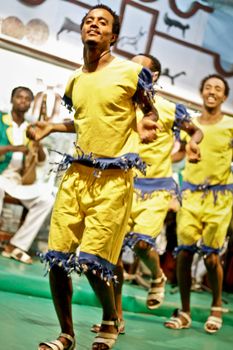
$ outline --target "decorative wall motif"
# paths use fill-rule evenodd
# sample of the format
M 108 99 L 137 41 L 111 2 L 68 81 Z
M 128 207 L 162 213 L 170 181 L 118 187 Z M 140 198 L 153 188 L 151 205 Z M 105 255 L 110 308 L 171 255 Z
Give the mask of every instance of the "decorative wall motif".
M 163 66 L 162 81 L 186 91 L 197 91 L 198 81 L 206 74 L 216 72 L 226 77 L 231 86 L 233 81 L 233 41 L 229 33 L 233 33 L 233 2 L 222 0 L 202 0 L 198 1 L 176 0 L 71 0 L 49 0 L 40 1 L 9 0 L 1 3 L 0 15 L 1 19 L 1 28 L 0 41 L 5 40 L 24 49 L 33 50 L 52 59 L 56 62 L 56 58 L 70 63 L 70 67 L 77 63 L 82 63 L 82 46 L 80 32 L 80 24 L 83 17 L 90 8 L 100 2 L 109 6 L 120 15 L 122 22 L 121 30 L 118 41 L 113 50 L 115 54 L 129 59 L 134 55 L 140 52 L 156 55 L 161 61 Z

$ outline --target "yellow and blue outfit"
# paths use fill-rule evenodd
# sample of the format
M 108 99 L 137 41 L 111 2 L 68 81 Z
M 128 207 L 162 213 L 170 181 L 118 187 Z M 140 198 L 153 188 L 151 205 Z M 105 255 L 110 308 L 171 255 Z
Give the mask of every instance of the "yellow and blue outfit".
M 130 232 L 126 237 L 124 244 L 133 249 L 136 244 L 140 239 L 155 247 L 155 240 L 163 228 L 164 221 L 173 195 L 179 196 L 178 186 L 172 176 L 172 168 L 171 153 L 174 142 L 174 131 L 177 133 L 180 129 L 180 124 L 185 121 L 191 121 L 188 113 L 183 105 L 173 103 L 157 95 L 155 105 L 159 114 L 159 122 L 162 131 L 158 132 L 156 140 L 149 144 L 140 143 L 139 149 L 139 153 L 142 159 L 147 165 L 146 175 L 144 176 L 137 174 L 134 180 L 134 188 L 133 203 L 127 232 Z
M 219 253 L 223 245 L 232 214 L 232 204 L 233 178 L 231 170 L 233 129 L 233 119 L 225 115 L 218 123 L 205 125 L 200 123 L 197 117 L 193 122 L 201 129 L 204 135 L 203 139 L 199 146 L 201 154 L 201 160 L 196 164 L 186 162 L 183 175 L 182 192 L 182 207 L 179 212 L 177 218 L 177 224 L 178 246 L 177 251 L 182 250 L 189 250 L 193 252 L 197 250 L 197 243 L 201 238 L 201 242 L 200 250 L 205 254 L 214 253 Z
M 75 109 L 74 121 L 77 134 L 77 153 L 74 157 L 66 156 L 63 163 L 71 163 L 61 182 L 52 214 L 49 241 L 49 250 L 43 258 L 51 265 L 58 264 L 64 267 L 69 274 L 72 270 L 81 271 L 90 270 L 97 271 L 102 278 L 109 279 L 113 278 L 113 270 L 118 260 L 131 208 L 133 189 L 133 175 L 131 167 L 135 166 L 144 169 L 144 165 L 138 155 L 138 138 L 136 128 L 136 122 L 135 103 L 138 89 L 151 89 L 152 85 L 151 73 L 138 64 L 115 57 L 112 62 L 100 70 L 89 73 L 83 72 L 81 68 L 74 72 L 67 84 L 64 99 L 66 105 Z M 78 258 L 74 255 L 78 246 L 80 250 Z

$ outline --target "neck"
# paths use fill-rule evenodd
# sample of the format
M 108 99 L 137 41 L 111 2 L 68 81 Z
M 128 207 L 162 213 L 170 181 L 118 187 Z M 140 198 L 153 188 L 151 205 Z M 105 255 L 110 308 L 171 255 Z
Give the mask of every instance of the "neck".
M 110 49 L 101 52 L 94 50 L 88 50 L 84 49 L 84 69 L 88 71 L 92 71 L 96 69 L 96 68 L 105 64 L 110 61 L 109 60 L 109 59 L 111 56 L 112 58 Z
M 202 115 L 200 117 L 201 122 L 205 123 L 206 124 L 212 124 L 216 123 L 222 119 L 223 115 L 220 108 L 219 107 L 215 108 L 209 108 L 204 106 L 202 113 Z
M 25 113 L 23 112 L 17 112 L 13 110 L 12 111 L 11 113 L 13 121 L 18 125 L 21 125 L 24 121 L 25 120 L 24 117 Z

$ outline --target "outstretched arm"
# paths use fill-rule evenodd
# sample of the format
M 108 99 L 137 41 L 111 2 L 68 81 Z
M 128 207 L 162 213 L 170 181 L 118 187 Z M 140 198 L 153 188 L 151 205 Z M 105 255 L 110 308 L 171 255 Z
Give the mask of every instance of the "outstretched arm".
M 74 121 L 69 121 L 61 123 L 58 123 L 42 122 L 39 121 L 29 125 L 27 129 L 27 137 L 33 140 L 38 141 L 44 138 L 52 133 L 58 132 L 67 133 L 75 133 Z
M 8 152 L 21 152 L 25 154 L 27 154 L 28 150 L 27 146 L 23 145 L 19 145 L 17 146 L 9 144 L 10 145 L 0 146 L 0 156 L 3 155 L 4 155 Z
M 202 140 L 203 139 L 203 135 L 202 131 L 191 122 L 191 120 L 190 122 L 185 121 L 181 123 L 180 128 L 186 132 L 187 134 L 191 136 L 191 140 L 187 143 L 185 148 L 188 161 L 192 163 L 197 163 L 201 158 L 200 149 L 198 145 Z

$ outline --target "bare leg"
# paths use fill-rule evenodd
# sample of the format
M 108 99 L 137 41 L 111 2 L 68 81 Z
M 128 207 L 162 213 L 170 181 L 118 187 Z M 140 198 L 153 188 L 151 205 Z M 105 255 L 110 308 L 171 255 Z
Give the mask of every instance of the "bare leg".
M 123 320 L 122 300 L 122 289 L 124 281 L 124 276 L 123 271 L 124 271 L 123 267 L 123 263 L 120 257 L 114 272 L 117 277 L 118 284 L 117 282 L 114 286 L 115 303 L 117 312 L 117 313 L 119 320 Z
M 102 306 L 103 314 L 102 319 L 106 321 L 114 321 L 118 319 L 115 303 L 114 294 L 114 289 L 112 281 L 108 286 L 106 281 L 102 280 L 91 272 L 87 272 L 86 275 L 92 287 Z M 100 330 L 102 332 L 110 333 L 114 334 L 118 334 L 118 330 L 116 326 L 110 325 L 102 324 Z M 110 348 L 106 344 L 94 342 L 91 349 L 98 350 L 107 350 Z
M 159 256 L 155 249 L 153 248 L 145 242 L 143 241 L 139 241 L 137 245 L 135 247 L 135 252 L 142 260 L 149 269 L 151 272 L 153 280 L 154 279 L 155 279 L 162 276 L 162 272 L 161 272 Z
M 72 283 L 71 278 L 68 277 L 66 273 L 62 268 L 58 266 L 51 267 L 50 276 L 50 287 L 52 295 L 53 301 L 57 315 L 61 329 L 62 333 L 66 333 L 73 337 L 74 333 L 72 317 L 71 300 L 72 302 Z M 66 338 L 61 337 L 57 338 L 63 343 L 66 349 L 70 346 L 70 342 Z M 45 345 L 41 345 L 39 350 L 46 350 L 50 348 Z
M 149 269 L 151 271 L 152 279 L 153 280 L 155 280 L 161 278 L 161 281 L 155 282 L 157 283 L 152 282 L 151 285 L 151 290 L 153 290 L 153 288 L 160 288 L 164 287 L 166 280 L 162 279 L 163 274 L 160 265 L 160 259 L 158 254 L 156 250 L 145 242 L 143 241 L 139 241 L 137 245 L 135 247 L 135 252 L 142 260 Z M 147 300 L 147 305 L 150 309 L 151 308 L 159 307 L 162 301 L 161 301 L 157 300 L 153 295 L 153 299 Z M 164 294 L 161 298 L 161 300 L 163 300 Z
M 207 270 L 208 276 L 212 291 L 212 295 L 213 299 L 212 302 L 212 306 L 222 307 L 222 291 L 223 275 L 223 271 L 219 256 L 220 255 L 212 253 L 209 256 L 204 259 Z M 220 311 L 211 311 L 211 315 L 213 316 L 220 317 L 222 316 L 222 312 Z M 213 326 L 215 325 L 211 325 L 207 328 L 213 329 L 217 328 Z
M 179 289 L 180 293 L 182 309 L 182 312 L 186 313 L 186 314 L 190 315 L 190 293 L 192 280 L 191 277 L 191 268 L 193 257 L 193 253 L 185 250 L 181 250 L 178 255 L 177 260 L 177 276 Z M 182 316 L 180 313 L 177 317 L 181 320 L 183 325 L 187 324 L 187 319 Z M 165 326 L 169 328 L 175 328 L 174 323 L 167 321 L 166 323 L 165 321 Z

